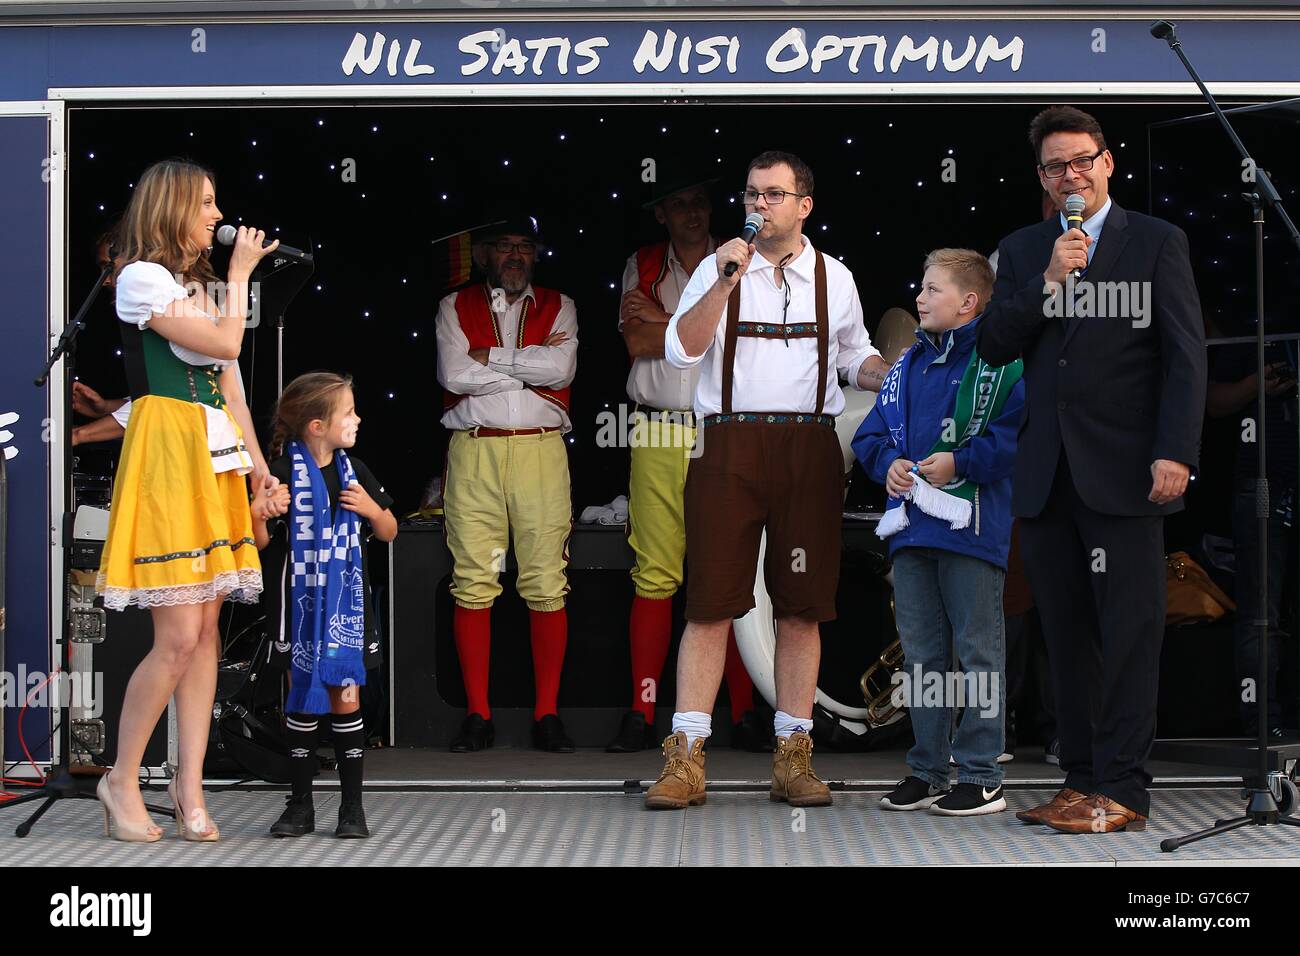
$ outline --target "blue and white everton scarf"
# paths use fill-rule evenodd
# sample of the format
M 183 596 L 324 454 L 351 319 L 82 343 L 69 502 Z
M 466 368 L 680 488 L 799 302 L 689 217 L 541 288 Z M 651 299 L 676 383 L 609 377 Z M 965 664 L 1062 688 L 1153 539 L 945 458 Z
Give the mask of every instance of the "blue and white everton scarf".
M 331 712 L 327 687 L 364 685 L 365 590 L 362 569 L 359 515 L 339 505 L 332 516 L 323 474 L 306 447 L 296 440 L 289 443 L 292 471 L 290 522 L 291 599 L 292 603 L 291 688 L 285 708 L 288 713 L 322 714 Z M 357 481 L 347 453 L 340 448 L 333 454 L 342 490 Z
M 966 445 L 971 438 L 983 435 L 998 416 L 1023 372 L 1023 360 L 1017 359 L 1005 366 L 994 367 L 984 362 L 973 349 L 955 393 L 949 417 L 954 434 L 939 439 L 926 455 L 953 451 Z M 922 512 L 949 523 L 950 530 L 960 530 L 970 525 L 972 502 L 978 502 L 979 485 L 963 477 L 957 477 L 942 487 L 931 486 L 914 465 L 912 470 L 913 484 L 899 498 L 887 498 L 886 510 L 877 527 L 877 536 L 884 539 L 910 525 L 905 502 L 911 500 Z M 883 383 L 877 402 L 879 413 L 890 432 L 892 446 L 907 452 L 905 400 L 907 392 L 907 370 L 912 352 L 920 346 L 913 346 L 892 368 Z

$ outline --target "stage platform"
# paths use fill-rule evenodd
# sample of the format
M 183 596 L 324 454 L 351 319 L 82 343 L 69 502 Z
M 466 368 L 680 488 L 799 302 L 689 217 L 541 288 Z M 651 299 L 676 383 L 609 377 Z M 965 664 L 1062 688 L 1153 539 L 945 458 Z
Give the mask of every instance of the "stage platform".
M 343 842 L 331 836 L 337 813 L 337 792 L 317 795 L 319 832 L 295 840 L 274 840 L 266 832 L 284 805 L 281 795 L 264 791 L 227 791 L 208 795 L 209 806 L 223 833 L 216 844 L 185 844 L 170 826 L 163 841 L 149 845 L 125 844 L 103 837 L 101 808 L 87 799 L 55 806 L 25 840 L 13 837 L 14 812 L 0 816 L 0 855 L 8 866 L 291 866 L 578 865 L 731 866 L 756 865 L 1065 865 L 1114 866 L 1163 864 L 1300 865 L 1300 835 L 1291 827 L 1268 827 L 1263 833 L 1239 831 L 1163 855 L 1158 842 L 1241 812 L 1235 788 L 1154 789 L 1152 822 L 1144 832 L 1074 836 L 1020 823 L 1012 813 L 1051 797 L 1052 789 L 1008 789 L 1009 812 L 966 819 L 881 811 L 876 790 L 837 792 L 833 807 L 806 811 L 802 817 L 758 792 L 711 791 L 706 805 L 685 811 L 644 811 L 639 795 L 616 793 L 427 792 L 385 791 L 366 795 L 371 839 Z
M 550 754 L 533 750 L 499 747 L 473 754 L 452 754 L 441 750 L 393 748 L 367 751 L 367 784 L 373 787 L 466 790 L 513 790 L 626 791 L 649 785 L 657 775 L 663 762 L 657 749 L 636 754 L 609 754 L 596 750 L 582 750 L 573 754 Z M 844 753 L 817 749 L 813 762 L 820 776 L 833 786 L 850 790 L 890 788 L 907 773 L 904 748 L 860 753 Z M 708 783 L 738 790 L 765 789 L 770 782 L 771 756 L 715 747 L 708 752 Z M 1241 771 L 1153 760 L 1148 768 L 1160 785 L 1239 785 Z M 1003 767 L 1008 786 L 1058 786 L 1064 778 L 1058 768 L 1044 761 L 1042 748 L 1025 747 Z
M 57 804 L 28 838 L 18 840 L 12 831 L 27 810 L 0 811 L 0 856 L 11 866 L 69 865 L 162 866 L 656 865 L 661 866 L 820 865 L 1075 865 L 1110 866 L 1163 864 L 1300 865 L 1300 834 L 1287 827 L 1235 833 L 1163 855 L 1159 842 L 1241 813 L 1240 780 L 1232 771 L 1154 762 L 1153 817 L 1144 833 L 1075 837 L 1021 824 L 1013 813 L 1051 797 L 1062 774 L 1028 747 L 1006 766 L 1008 812 L 963 820 L 880 810 L 878 799 L 905 772 L 902 750 L 867 754 L 817 753 L 815 766 L 834 789 L 835 806 L 799 814 L 766 798 L 771 758 L 717 747 L 709 756 L 710 790 L 707 805 L 680 812 L 649 812 L 642 809 L 641 792 L 659 768 L 659 754 L 611 755 L 592 751 L 563 756 L 502 748 L 471 755 L 393 749 L 368 752 L 366 807 L 373 838 L 345 843 L 332 837 L 339 802 L 335 776 L 322 773 L 316 798 L 319 832 L 296 840 L 274 840 L 265 834 L 283 807 L 283 787 L 211 781 L 208 803 L 224 834 L 216 845 L 184 845 L 169 823 L 165 840 L 145 847 L 104 839 L 100 807 L 88 800 Z M 156 792 L 149 800 L 166 806 L 166 796 Z

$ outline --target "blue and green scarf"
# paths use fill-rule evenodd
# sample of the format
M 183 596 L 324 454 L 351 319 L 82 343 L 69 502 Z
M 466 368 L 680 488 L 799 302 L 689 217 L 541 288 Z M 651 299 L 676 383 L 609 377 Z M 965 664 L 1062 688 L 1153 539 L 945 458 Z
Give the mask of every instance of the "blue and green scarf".
M 925 456 L 956 450 L 983 433 L 998 416 L 1023 372 L 1023 363 L 1019 358 L 1004 366 L 989 366 L 973 349 L 955 394 L 953 407 L 947 417 L 952 419 L 951 440 L 941 437 Z M 978 501 L 979 485 L 960 475 L 940 488 L 932 487 L 914 467 L 912 487 L 900 497 L 887 499 L 886 510 L 877 527 L 877 535 L 883 539 L 909 526 L 905 502 L 909 499 L 922 511 L 938 519 L 948 521 L 952 530 L 959 530 L 970 525 L 972 502 Z M 877 402 L 878 411 L 890 431 L 892 445 L 906 453 L 906 416 L 904 411 L 910 351 L 897 361 L 882 385 Z

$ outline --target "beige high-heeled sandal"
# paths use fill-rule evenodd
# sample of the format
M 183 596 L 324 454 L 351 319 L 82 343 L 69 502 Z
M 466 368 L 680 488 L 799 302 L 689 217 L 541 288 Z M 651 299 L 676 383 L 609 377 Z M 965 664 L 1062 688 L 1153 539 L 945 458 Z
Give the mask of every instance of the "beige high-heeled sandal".
M 173 803 L 178 832 L 185 840 L 193 842 L 217 842 L 220 837 L 219 829 L 208 813 L 204 810 L 194 809 L 191 820 L 187 822 L 177 791 L 177 777 L 173 776 L 168 785 L 168 793 Z
M 117 840 L 125 842 L 152 843 L 162 839 L 162 829 L 151 822 L 144 824 L 125 822 L 119 818 L 118 811 L 112 797 L 108 782 L 111 772 L 101 777 L 96 787 L 96 795 L 104 810 L 104 828 L 105 836 L 114 836 Z

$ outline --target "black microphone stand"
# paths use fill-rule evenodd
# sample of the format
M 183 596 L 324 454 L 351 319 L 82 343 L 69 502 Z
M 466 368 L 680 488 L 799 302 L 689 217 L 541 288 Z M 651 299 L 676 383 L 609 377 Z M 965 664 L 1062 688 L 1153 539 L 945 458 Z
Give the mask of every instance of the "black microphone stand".
M 64 362 L 63 392 L 64 418 L 61 438 L 64 451 L 64 492 L 65 510 L 61 517 L 61 539 L 63 550 L 62 574 L 51 585 L 61 590 L 62 631 L 60 675 L 67 681 L 71 672 L 71 649 L 74 627 L 69 597 L 68 571 L 73 565 L 74 487 L 72 477 L 72 394 L 77 336 L 85 326 L 84 318 L 113 270 L 111 253 L 110 259 L 74 317 L 66 326 L 41 372 L 33 382 L 39 388 L 45 387 L 53 366 L 62 358 Z M 71 762 L 73 738 L 70 693 L 58 695 L 58 758 L 42 785 L 0 804 L 0 808 L 8 808 L 39 800 L 44 802 L 14 830 L 18 838 L 27 836 L 37 821 L 60 799 L 97 799 L 95 790 L 101 775 L 72 772 Z M 169 817 L 173 812 L 168 808 L 145 805 L 153 813 Z
M 280 257 L 273 253 L 268 256 L 270 268 L 254 277 L 258 284 L 254 293 L 259 319 L 268 315 L 274 317 L 276 325 L 276 398 L 282 393 L 284 388 L 284 357 L 285 313 L 289 305 L 314 272 L 314 257 L 310 252 L 299 258 Z M 261 282 L 284 273 L 284 277 L 271 284 L 263 295 Z M 250 384 L 249 404 L 252 405 Z
M 1300 250 L 1300 233 L 1283 208 L 1281 199 L 1265 169 L 1257 167 L 1230 122 L 1185 55 L 1171 22 L 1160 19 L 1151 26 L 1152 36 L 1165 40 L 1182 62 L 1243 159 L 1255 173 L 1255 191 L 1241 194 L 1251 207 L 1255 236 L 1257 395 L 1257 473 L 1255 491 L 1258 561 L 1257 599 L 1259 612 L 1251 623 L 1257 639 L 1256 704 L 1258 711 L 1255 776 L 1244 778 L 1243 798 L 1249 801 L 1244 816 L 1216 821 L 1215 825 L 1189 835 L 1162 840 L 1161 851 L 1171 852 L 1187 844 L 1243 827 L 1277 824 L 1300 826 L 1300 821 L 1287 815 L 1297 807 L 1296 785 L 1280 771 L 1270 771 L 1270 751 L 1268 735 L 1269 661 L 1268 634 L 1268 524 L 1271 505 L 1266 474 L 1265 410 L 1264 211 L 1271 210 L 1281 221 Z

